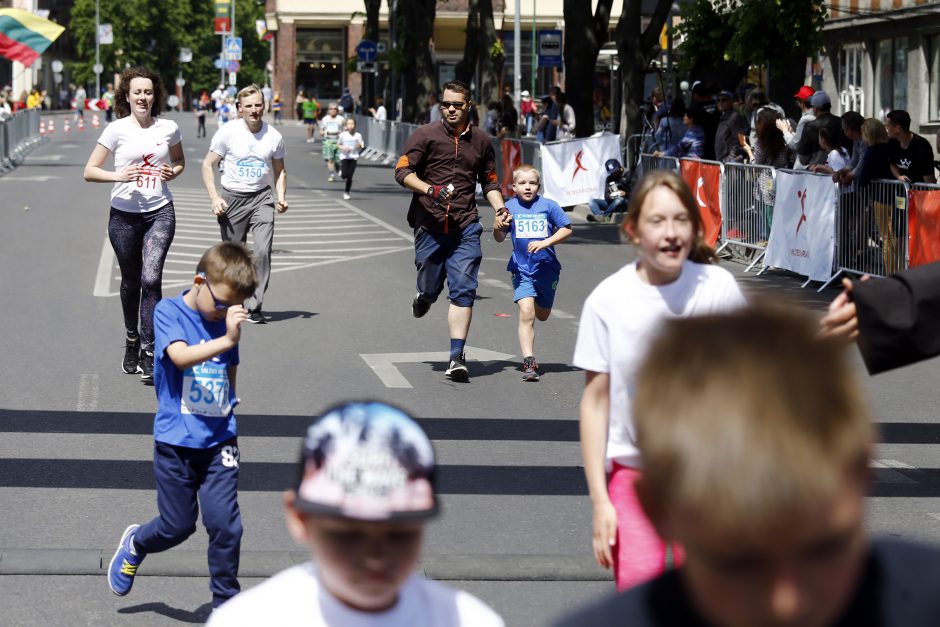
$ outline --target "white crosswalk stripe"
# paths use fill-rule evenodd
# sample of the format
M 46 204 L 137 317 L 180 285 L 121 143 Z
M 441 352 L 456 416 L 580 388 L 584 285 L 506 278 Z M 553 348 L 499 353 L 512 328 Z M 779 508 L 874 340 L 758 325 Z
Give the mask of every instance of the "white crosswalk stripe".
M 408 234 L 366 214 L 347 202 L 328 197 L 321 193 L 304 190 L 303 195 L 289 195 L 289 211 L 276 216 L 272 262 L 272 273 L 304 269 L 317 266 L 361 259 L 412 249 L 412 241 Z M 208 194 L 202 189 L 173 188 L 177 230 L 164 267 L 164 289 L 185 286 L 193 276 L 196 263 L 205 250 L 219 241 L 219 226 L 209 207 Z M 105 236 L 94 292 L 95 296 L 116 296 L 119 290 L 120 271 L 109 242 Z M 253 245 L 249 234 L 248 247 Z

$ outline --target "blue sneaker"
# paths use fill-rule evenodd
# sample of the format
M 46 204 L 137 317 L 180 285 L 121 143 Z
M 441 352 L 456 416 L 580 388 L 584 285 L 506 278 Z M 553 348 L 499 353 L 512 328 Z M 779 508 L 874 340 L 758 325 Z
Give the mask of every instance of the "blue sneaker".
M 129 593 L 132 587 L 138 566 L 143 560 L 143 556 L 138 554 L 133 542 L 134 536 L 140 525 L 132 524 L 125 529 L 117 549 L 109 565 L 108 578 L 109 586 L 113 593 L 119 596 L 123 596 Z

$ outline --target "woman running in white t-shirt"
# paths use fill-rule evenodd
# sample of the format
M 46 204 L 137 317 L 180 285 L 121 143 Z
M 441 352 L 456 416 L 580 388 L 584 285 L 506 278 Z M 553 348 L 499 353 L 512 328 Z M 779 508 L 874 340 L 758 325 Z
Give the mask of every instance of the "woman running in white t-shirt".
M 91 182 L 112 183 L 108 234 L 121 270 L 120 292 L 126 332 L 125 350 L 122 367 L 127 374 L 141 373 L 142 381 L 152 385 L 154 340 L 153 311 L 162 294 L 161 284 L 164 262 L 175 231 L 175 216 L 172 198 L 166 183 L 180 175 L 186 165 L 177 123 L 158 117 L 165 97 L 164 88 L 158 76 L 146 68 L 134 67 L 123 71 L 116 91 L 114 107 L 118 119 L 105 127 L 84 169 L 84 179 Z M 111 154 L 114 158 L 114 171 L 102 169 Z
M 703 241 L 703 226 L 692 194 L 682 179 L 670 172 L 656 171 L 646 176 L 636 187 L 622 228 L 624 234 L 637 248 L 640 257 L 600 283 L 586 300 L 582 313 L 573 364 L 587 372 L 580 408 L 581 445 L 587 482 L 593 507 L 593 551 L 600 566 L 613 568 L 619 591 L 651 579 L 665 569 L 667 546 L 661 541 L 640 506 L 634 486 L 643 466 L 636 444 L 631 408 L 634 374 L 659 325 L 667 318 L 699 315 L 736 308 L 745 302 L 732 274 L 714 265 L 716 253 Z M 682 562 L 681 547 L 672 547 L 675 563 Z

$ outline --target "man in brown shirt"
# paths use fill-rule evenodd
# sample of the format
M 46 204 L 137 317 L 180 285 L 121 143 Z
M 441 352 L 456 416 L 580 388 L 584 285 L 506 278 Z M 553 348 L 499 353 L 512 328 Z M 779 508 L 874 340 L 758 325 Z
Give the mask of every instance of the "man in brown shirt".
M 417 272 L 417 293 L 411 305 L 415 318 L 423 317 L 442 292 L 445 276 L 448 282 L 450 347 L 450 359 L 445 375 L 453 381 L 469 381 L 469 375 L 465 361 L 464 348 L 472 316 L 482 252 L 480 237 L 482 232 L 475 197 L 476 184 L 480 183 L 488 201 L 496 212 L 496 224 L 501 227 L 508 226 L 510 219 L 500 191 L 496 171 L 495 153 L 489 139 L 480 129 L 469 124 L 469 113 L 472 106 L 469 86 L 456 79 L 443 85 L 441 103 L 442 120 L 419 127 L 409 138 L 395 169 L 396 182 L 414 192 L 408 213 L 408 224 L 414 229 L 415 261 Z

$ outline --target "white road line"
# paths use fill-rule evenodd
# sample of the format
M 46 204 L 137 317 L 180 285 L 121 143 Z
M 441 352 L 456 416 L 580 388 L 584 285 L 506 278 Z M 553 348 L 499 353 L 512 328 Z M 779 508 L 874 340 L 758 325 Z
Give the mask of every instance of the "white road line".
M 552 315 L 557 318 L 562 319 L 569 319 L 573 320 L 577 317 L 561 310 L 557 309 L 552 309 Z
M 508 290 L 514 289 L 508 284 L 503 281 L 496 279 L 485 278 L 480 281 L 482 283 L 495 287 Z
M 110 291 L 111 277 L 111 269 L 114 263 L 114 258 L 112 249 L 110 245 L 109 239 L 106 235 L 103 245 L 99 261 L 93 293 L 97 297 L 108 297 L 112 295 Z
M 80 379 L 78 398 L 76 409 L 81 412 L 88 411 L 95 411 L 98 406 L 99 382 L 99 374 L 82 374 Z
M 917 484 L 916 480 L 892 468 L 892 465 L 898 463 L 893 460 L 876 460 L 871 461 L 871 467 L 881 470 L 877 474 L 878 479 L 886 483 L 899 484 Z

